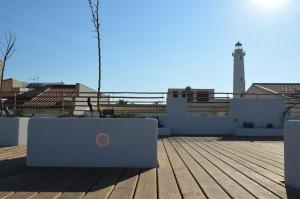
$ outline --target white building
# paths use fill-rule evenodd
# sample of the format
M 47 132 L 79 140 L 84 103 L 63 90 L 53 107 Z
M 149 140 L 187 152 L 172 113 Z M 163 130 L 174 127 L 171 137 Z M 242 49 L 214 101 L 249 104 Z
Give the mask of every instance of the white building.
M 228 115 L 229 109 L 229 103 L 228 99 L 220 98 L 215 97 L 215 93 L 214 89 L 193 89 L 189 87 L 188 87 L 184 89 L 174 88 L 168 90 L 167 103 L 167 111 L 176 107 L 172 107 L 171 104 L 183 102 L 186 106 L 186 111 L 188 116 L 199 116 Z
M 161 118 L 162 124 L 167 128 L 171 129 L 172 134 L 226 135 L 255 136 L 282 136 L 284 120 L 286 115 L 286 101 L 285 96 L 281 95 L 284 92 L 294 92 L 300 88 L 300 84 L 253 84 L 246 93 L 245 86 L 245 76 L 244 61 L 245 53 L 240 42 L 238 42 L 233 53 L 234 60 L 233 69 L 233 99 L 229 99 L 226 95 L 222 97 L 212 89 L 192 89 L 188 87 L 185 89 L 168 89 L 166 116 Z M 267 94 L 271 93 L 273 97 L 259 97 L 263 94 Z M 249 129 L 249 124 L 253 127 Z

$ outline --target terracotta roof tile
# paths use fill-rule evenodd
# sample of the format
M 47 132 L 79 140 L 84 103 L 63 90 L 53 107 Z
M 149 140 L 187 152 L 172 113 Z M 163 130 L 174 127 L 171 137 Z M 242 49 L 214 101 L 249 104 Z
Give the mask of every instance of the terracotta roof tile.
M 262 87 L 277 93 L 294 93 L 300 90 L 300 83 L 255 83 L 252 85 Z
M 33 91 L 26 92 L 17 96 L 17 106 L 20 108 L 59 108 L 63 106 L 63 100 L 65 100 L 65 98 L 71 97 L 75 97 L 77 94 L 76 86 L 74 85 L 49 85 L 43 87 L 32 90 Z

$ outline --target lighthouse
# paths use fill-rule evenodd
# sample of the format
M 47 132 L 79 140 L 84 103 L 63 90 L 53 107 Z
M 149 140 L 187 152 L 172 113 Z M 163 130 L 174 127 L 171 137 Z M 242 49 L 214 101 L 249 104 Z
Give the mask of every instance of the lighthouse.
M 239 98 L 241 95 L 241 94 L 245 93 L 245 79 L 244 62 L 244 58 L 246 54 L 245 53 L 240 42 L 239 42 L 235 44 L 235 49 L 232 55 L 234 58 L 234 67 L 233 86 L 233 90 L 234 96 L 235 98 Z

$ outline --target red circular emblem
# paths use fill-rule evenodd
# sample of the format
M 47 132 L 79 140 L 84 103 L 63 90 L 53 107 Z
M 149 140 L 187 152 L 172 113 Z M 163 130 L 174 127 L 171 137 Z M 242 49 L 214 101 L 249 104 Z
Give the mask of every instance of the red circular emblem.
M 107 147 L 110 143 L 110 137 L 105 133 L 101 133 L 97 134 L 96 138 L 96 142 L 98 146 L 103 147 Z

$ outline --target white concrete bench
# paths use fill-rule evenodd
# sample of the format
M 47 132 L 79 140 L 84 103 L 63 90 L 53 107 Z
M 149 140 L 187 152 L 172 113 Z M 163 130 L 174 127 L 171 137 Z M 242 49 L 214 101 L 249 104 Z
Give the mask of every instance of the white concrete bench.
M 28 137 L 27 166 L 64 167 L 112 167 L 135 168 L 151 168 L 156 167 L 157 161 L 157 148 L 158 126 L 157 120 L 153 119 L 110 119 L 88 118 L 32 118 L 29 124 Z
M 300 120 L 296 121 L 297 120 L 293 121 L 288 121 L 285 126 L 284 142 L 285 156 L 285 179 L 286 185 L 297 189 L 300 191 Z
M 13 117 L 9 118 L 5 117 L 1 117 L 3 118 L 0 118 L 0 146 L 13 146 L 26 145 L 27 143 L 27 130 L 29 118 L 21 118 Z

